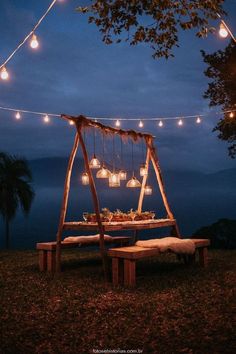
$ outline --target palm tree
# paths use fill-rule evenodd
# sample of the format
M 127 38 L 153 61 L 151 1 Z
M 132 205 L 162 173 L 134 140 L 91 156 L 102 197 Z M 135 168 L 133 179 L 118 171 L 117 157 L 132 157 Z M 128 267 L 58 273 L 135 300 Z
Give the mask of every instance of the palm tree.
M 28 165 L 27 161 L 24 159 L 15 157 L 15 156 L 0 152 L 0 213 L 4 219 L 5 225 L 6 244 L 6 248 L 9 248 L 10 234 L 10 221 L 14 218 L 20 205 L 25 215 L 29 213 L 32 203 L 34 196 L 34 192 L 31 186 L 32 179 L 31 172 Z

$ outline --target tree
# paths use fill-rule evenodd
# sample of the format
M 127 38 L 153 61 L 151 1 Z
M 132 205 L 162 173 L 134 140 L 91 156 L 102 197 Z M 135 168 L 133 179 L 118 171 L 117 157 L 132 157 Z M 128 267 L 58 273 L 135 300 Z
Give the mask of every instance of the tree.
M 233 159 L 236 155 L 236 113 L 232 112 L 230 115 L 230 111 L 234 111 L 236 107 L 236 45 L 232 40 L 223 52 L 220 50 L 212 54 L 206 54 L 203 50 L 202 53 L 204 61 L 208 66 L 204 73 L 212 81 L 208 84 L 208 88 L 204 94 L 204 98 L 210 99 L 210 106 L 222 106 L 223 110 L 227 111 L 214 129 L 214 131 L 220 131 L 218 137 L 223 140 L 228 142 L 230 144 L 228 148 L 229 154 Z
M 172 48 L 178 45 L 178 34 L 180 30 L 196 29 L 198 38 L 206 36 L 209 32 L 213 32 L 214 28 L 210 26 L 210 20 L 218 19 L 218 15 L 226 14 L 222 8 L 223 0 L 196 0 L 194 1 L 186 0 L 100 0 L 91 1 L 91 6 L 77 7 L 78 12 L 89 13 L 89 23 L 94 23 L 102 34 L 102 40 L 107 44 L 124 40 L 128 42 L 132 45 L 136 45 L 143 42 L 149 43 L 154 52 L 153 58 L 163 57 L 167 58 L 173 55 Z
M 6 248 L 9 248 L 10 234 L 10 221 L 14 218 L 20 205 L 26 216 L 29 213 L 32 203 L 34 196 L 33 190 L 31 186 L 32 178 L 31 173 L 26 160 L 17 158 L 14 156 L 1 152 L 0 155 L 0 212 L 5 222 Z

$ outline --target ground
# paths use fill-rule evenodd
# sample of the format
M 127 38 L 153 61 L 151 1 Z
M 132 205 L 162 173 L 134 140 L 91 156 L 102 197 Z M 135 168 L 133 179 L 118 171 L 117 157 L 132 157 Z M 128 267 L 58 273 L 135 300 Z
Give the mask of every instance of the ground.
M 92 353 L 102 349 L 141 350 L 145 353 L 165 354 L 172 353 L 236 353 L 236 348 L 233 309 L 236 304 L 236 298 L 233 293 L 236 282 L 236 251 L 219 251 L 210 251 L 209 267 L 205 270 L 195 265 L 187 266 L 178 262 L 173 254 L 138 263 L 138 275 L 137 288 L 133 290 L 121 288 L 113 289 L 112 285 L 103 282 L 101 264 L 97 253 L 66 251 L 64 255 L 63 271 L 57 279 L 49 274 L 39 272 L 37 265 L 37 253 L 33 251 L 0 251 L 0 290 L 1 294 L 0 305 L 0 353 L 28 354 L 37 353 Z

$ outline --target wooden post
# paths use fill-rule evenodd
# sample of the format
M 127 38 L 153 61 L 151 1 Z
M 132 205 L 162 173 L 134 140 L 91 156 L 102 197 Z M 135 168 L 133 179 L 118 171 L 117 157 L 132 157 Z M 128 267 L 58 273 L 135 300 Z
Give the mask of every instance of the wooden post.
M 135 287 L 136 283 L 136 260 L 130 259 L 124 259 L 124 285 L 127 286 L 131 287 Z
M 70 186 L 71 175 L 74 161 L 78 147 L 79 141 L 79 137 L 78 133 L 76 133 L 72 150 L 70 156 L 68 164 L 67 170 L 64 187 L 64 191 L 62 203 L 61 211 L 58 229 L 57 235 L 56 254 L 56 272 L 60 272 L 61 268 L 61 242 L 63 227 L 65 220 L 67 209 Z
M 106 280 L 108 276 L 106 262 L 106 256 L 104 238 L 104 231 L 100 215 L 100 208 L 96 188 L 91 170 L 90 169 L 88 156 L 81 132 L 81 124 L 78 122 L 76 122 L 76 126 L 81 146 L 85 164 L 86 171 L 88 174 L 89 178 L 89 182 L 93 200 L 94 208 L 96 215 L 100 236 L 99 240 L 101 256 L 102 256 L 103 267 L 105 278 Z
M 142 211 L 142 207 L 144 196 L 144 192 L 147 180 L 149 168 L 150 154 L 150 148 L 151 147 L 147 146 L 147 150 L 146 161 L 145 165 L 147 169 L 147 175 L 144 175 L 142 180 L 142 184 L 140 192 L 139 200 L 138 205 L 138 212 L 140 213 Z
M 163 180 L 160 167 L 156 153 L 155 148 L 153 144 L 153 139 L 150 137 L 148 137 L 146 141 L 148 146 L 150 149 L 150 156 L 157 179 L 160 191 L 167 214 L 169 219 L 174 220 L 174 217 L 172 212 L 168 203 L 167 197 L 165 192 Z M 177 224 L 176 222 L 174 227 L 174 229 L 176 237 L 181 237 L 180 234 Z

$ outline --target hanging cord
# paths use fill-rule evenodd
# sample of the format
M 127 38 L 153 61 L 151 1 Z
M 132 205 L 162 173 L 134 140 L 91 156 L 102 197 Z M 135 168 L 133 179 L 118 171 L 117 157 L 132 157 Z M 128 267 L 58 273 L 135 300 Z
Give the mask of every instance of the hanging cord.
M 95 155 L 95 150 L 96 146 L 95 137 L 95 128 L 93 128 L 93 147 L 94 157 Z
M 104 166 L 105 158 L 105 142 L 104 133 L 102 133 L 102 146 L 103 144 L 102 151 L 102 166 Z
M 133 150 L 133 140 L 131 140 L 132 154 L 132 163 L 133 177 L 134 175 L 134 163 Z
M 86 147 L 86 136 L 85 127 L 83 130 L 83 136 L 84 144 Z M 83 158 L 84 162 L 84 169 L 86 172 L 86 166 L 85 161 Z
M 115 136 L 113 133 L 113 172 L 115 172 Z
M 121 154 L 120 158 L 121 162 L 121 168 L 123 169 L 124 168 L 123 155 L 123 141 L 121 136 L 120 135 L 121 149 Z

